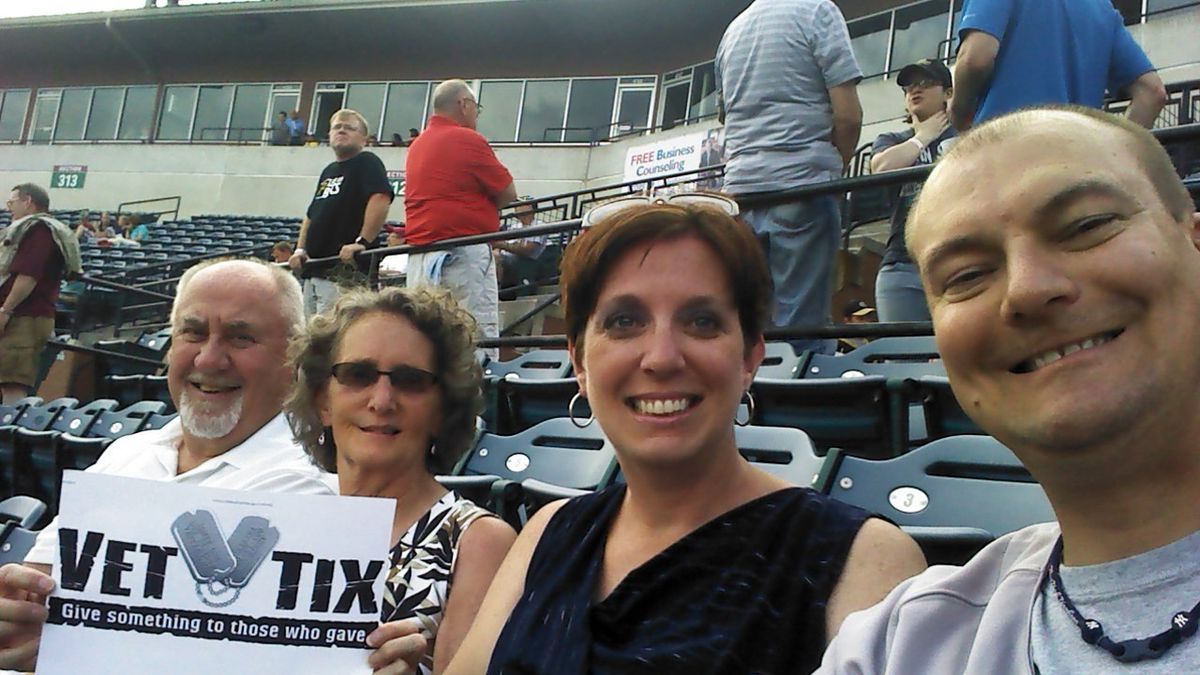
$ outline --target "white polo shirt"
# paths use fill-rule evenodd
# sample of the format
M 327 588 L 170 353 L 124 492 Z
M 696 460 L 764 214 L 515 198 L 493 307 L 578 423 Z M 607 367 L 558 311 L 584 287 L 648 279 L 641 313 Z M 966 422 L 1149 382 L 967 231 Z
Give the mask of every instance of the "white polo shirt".
M 120 438 L 113 442 L 87 471 L 102 474 L 237 490 L 323 495 L 337 495 L 336 477 L 317 468 L 296 442 L 282 412 L 239 445 L 220 455 L 211 458 L 189 471 L 178 475 L 178 446 L 181 436 L 181 423 L 177 417 L 159 430 L 148 430 Z M 56 517 L 38 536 L 34 547 L 25 558 L 25 562 L 52 565 L 58 545 L 58 521 Z M 131 517 L 142 505 L 130 504 Z

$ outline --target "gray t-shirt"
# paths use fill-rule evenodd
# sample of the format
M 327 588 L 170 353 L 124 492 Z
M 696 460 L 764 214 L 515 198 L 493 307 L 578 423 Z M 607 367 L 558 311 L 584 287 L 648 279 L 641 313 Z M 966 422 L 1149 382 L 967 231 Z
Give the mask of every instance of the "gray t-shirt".
M 1149 637 L 1166 630 L 1176 612 L 1190 610 L 1200 599 L 1200 531 L 1170 544 L 1133 557 L 1102 564 L 1079 567 L 1061 566 L 1061 576 L 1067 594 L 1083 616 L 1101 622 L 1106 635 L 1115 641 Z M 1076 624 L 1055 596 L 1052 584 L 1047 578 L 1035 603 L 1031 638 L 1034 661 L 1040 675 L 1076 675 L 1082 673 L 1136 673 L 1140 675 L 1177 675 L 1181 673 L 1200 673 L 1200 634 L 1184 640 L 1158 659 L 1123 665 L 1102 648 L 1085 643 Z
M 845 20 L 836 5 L 829 0 L 757 0 L 728 26 L 717 51 L 715 62 L 716 85 L 723 98 L 726 115 L 726 159 L 725 190 L 734 194 L 776 191 L 841 177 L 842 160 L 832 141 L 832 110 L 828 90 L 863 77 L 854 57 Z

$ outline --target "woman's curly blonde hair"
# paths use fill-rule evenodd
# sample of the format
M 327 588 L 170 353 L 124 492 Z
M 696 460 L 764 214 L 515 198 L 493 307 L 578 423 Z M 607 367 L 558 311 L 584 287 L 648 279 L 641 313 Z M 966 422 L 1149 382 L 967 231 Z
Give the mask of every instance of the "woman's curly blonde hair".
M 426 457 L 426 465 L 432 474 L 448 474 L 474 441 L 476 416 L 484 409 L 481 388 L 482 370 L 475 354 L 474 336 L 477 322 L 446 291 L 434 288 L 407 288 L 391 287 L 378 292 L 359 290 L 345 292 L 331 309 L 310 319 L 306 331 L 291 340 L 288 356 L 296 375 L 296 382 L 285 404 L 287 417 L 295 436 L 316 464 L 327 471 L 336 473 L 336 447 L 330 434 L 326 433 L 324 443 L 318 442 L 325 429 L 321 422 L 317 405 L 318 394 L 327 386 L 342 337 L 352 325 L 365 316 L 378 313 L 406 318 L 431 341 L 435 351 L 435 369 L 441 394 L 443 417 Z

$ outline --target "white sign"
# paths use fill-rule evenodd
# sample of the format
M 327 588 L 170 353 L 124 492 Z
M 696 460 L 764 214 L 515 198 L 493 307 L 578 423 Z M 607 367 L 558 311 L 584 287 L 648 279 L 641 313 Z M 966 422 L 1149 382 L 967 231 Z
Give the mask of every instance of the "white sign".
M 624 181 L 629 182 L 654 178 L 695 170 L 722 163 L 724 150 L 724 127 L 718 127 L 707 131 L 684 135 L 652 143 L 632 147 L 627 151 L 624 168 Z M 708 185 L 713 188 L 720 186 Z
M 58 554 L 55 567 L 56 590 L 49 599 L 50 618 L 44 630 L 37 668 L 38 674 L 136 674 L 211 675 L 215 673 L 368 674 L 366 637 L 379 623 L 394 506 L 393 500 L 233 491 L 70 471 L 63 475 Z

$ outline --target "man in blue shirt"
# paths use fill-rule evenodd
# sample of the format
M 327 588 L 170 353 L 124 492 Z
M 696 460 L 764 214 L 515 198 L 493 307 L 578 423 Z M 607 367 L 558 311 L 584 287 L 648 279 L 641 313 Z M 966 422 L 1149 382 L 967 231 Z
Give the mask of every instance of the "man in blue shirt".
M 1072 103 L 1097 108 L 1103 105 L 1106 89 L 1111 96 L 1125 90 L 1132 100 L 1127 111 L 1128 118 L 1149 129 L 1167 100 L 1166 89 L 1147 57 L 1123 25 L 1121 16 L 1108 0 L 966 0 L 959 26 L 960 45 L 954 75 L 955 95 L 950 109 L 953 125 L 961 131 L 986 120 L 1033 104 Z
M 290 136 L 290 144 L 296 146 L 303 145 L 306 128 L 306 122 L 301 116 L 299 110 L 294 110 L 286 121 Z

